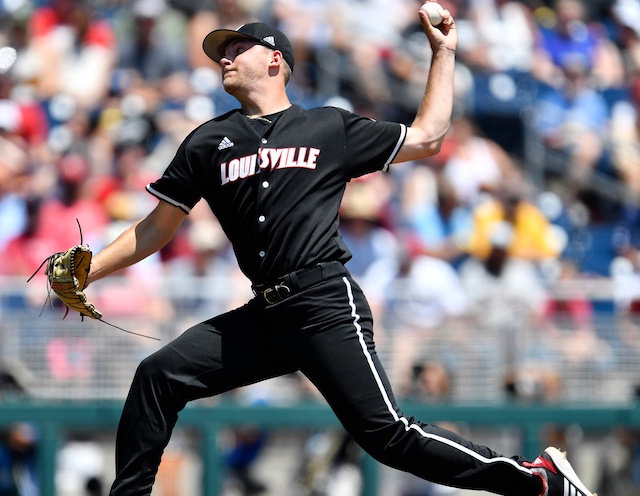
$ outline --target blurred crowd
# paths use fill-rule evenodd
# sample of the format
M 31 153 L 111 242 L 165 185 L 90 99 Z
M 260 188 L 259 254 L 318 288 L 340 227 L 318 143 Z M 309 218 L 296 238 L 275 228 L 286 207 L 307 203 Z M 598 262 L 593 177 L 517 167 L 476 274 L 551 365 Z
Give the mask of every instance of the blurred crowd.
M 350 182 L 341 209 L 341 231 L 355 258 L 347 265 L 363 285 L 380 320 L 380 343 L 404 358 L 391 366 L 391 376 L 401 378 L 402 394 L 447 387 L 447 364 L 420 356 L 420 345 L 451 321 L 472 332 L 481 329 L 503 330 L 505 367 L 535 361 L 589 363 L 599 369 L 614 364 L 618 352 L 639 353 L 640 276 L 640 0 L 440 0 L 455 16 L 459 37 L 454 116 L 441 153 L 427 160 L 396 165 L 389 171 Z M 201 50 L 202 39 L 211 30 L 258 20 L 275 24 L 292 39 L 297 67 L 288 88 L 291 100 L 304 107 L 332 104 L 373 118 L 411 123 L 425 88 L 431 54 L 417 15 L 421 0 L 0 0 L 0 260 L 0 275 L 26 280 L 48 255 L 83 241 L 97 251 L 152 208 L 156 200 L 143 189 L 166 168 L 182 139 L 197 125 L 238 106 L 221 88 L 219 68 Z M 169 246 L 123 273 L 128 283 L 100 281 L 89 297 L 110 320 L 142 315 L 148 328 L 180 315 L 192 320 L 231 308 L 250 297 L 250 286 L 237 267 L 226 238 L 206 206 L 198 204 Z M 91 354 L 91 342 L 52 341 L 46 351 L 51 370 L 63 377 L 82 373 L 82 366 L 68 362 L 66 353 Z M 22 297 L 3 298 L 0 314 L 42 307 L 44 280 L 41 270 Z M 516 330 L 523 321 L 541 330 L 531 356 L 523 356 Z M 593 280 L 614 281 L 610 299 L 588 293 Z M 599 311 L 622 320 L 614 331 L 598 324 Z M 163 278 L 169 278 L 174 297 L 170 306 L 159 292 Z M 557 396 L 556 378 L 544 376 L 536 385 Z M 515 392 L 522 371 L 513 370 L 505 387 Z M 560 296 L 550 289 L 560 284 L 569 289 Z
M 399 396 L 428 401 L 511 398 L 551 402 L 569 398 L 629 400 L 636 392 L 640 339 L 640 0 L 439 0 L 455 16 L 459 37 L 453 123 L 440 154 L 428 160 L 396 165 L 389 171 L 350 182 L 341 209 L 341 232 L 355 257 L 347 265 L 366 290 L 378 321 L 378 341 Z M 97 251 L 152 208 L 156 200 L 143 189 L 165 169 L 183 138 L 196 126 L 237 106 L 221 87 L 219 67 L 202 52 L 202 39 L 211 30 L 259 20 L 279 26 L 293 41 L 297 66 L 287 90 L 293 102 L 304 107 L 332 104 L 373 118 L 411 123 L 425 88 L 431 54 L 417 16 L 420 0 L 0 0 L 0 261 L 0 276 L 25 281 L 48 255 L 83 241 Z M 206 206 L 198 204 L 169 246 L 121 274 L 127 282 L 102 280 L 89 290 L 90 298 L 110 322 L 135 322 L 134 331 L 156 336 L 170 324 L 174 333 L 197 321 L 233 307 L 251 297 L 249 283 L 239 271 L 223 231 Z M 28 328 L 3 339 L 2 368 L 17 363 L 39 378 L 33 383 L 62 385 L 67 392 L 95 394 L 114 372 L 113 357 L 128 357 L 121 386 L 128 386 L 128 374 L 152 344 L 140 339 L 103 350 L 84 330 L 51 331 Z M 47 296 L 42 271 L 19 295 L 0 293 L 0 323 L 25 310 L 37 313 Z M 2 391 L 17 394 L 27 382 L 15 367 L 2 375 Z M 286 378 L 286 394 L 312 395 L 306 384 Z M 268 388 L 252 390 L 260 402 L 275 400 Z M 572 377 L 589 378 L 592 390 L 568 384 Z M 608 281 L 610 291 L 603 295 L 595 282 Z M 230 462 L 244 477 L 247 466 Z

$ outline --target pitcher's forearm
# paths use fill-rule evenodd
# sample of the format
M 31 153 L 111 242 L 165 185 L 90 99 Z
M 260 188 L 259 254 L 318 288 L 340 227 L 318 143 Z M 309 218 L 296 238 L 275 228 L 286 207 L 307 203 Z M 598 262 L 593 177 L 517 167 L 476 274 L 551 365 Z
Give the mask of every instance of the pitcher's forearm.
M 140 223 L 138 223 L 125 231 L 111 244 L 93 257 L 90 273 L 88 279 L 89 284 L 95 281 L 134 264 L 153 253 L 153 251 L 148 243 L 141 243 L 136 236 L 136 229 Z
M 186 215 L 178 209 L 161 201 L 157 208 L 146 217 L 126 230 L 112 243 L 93 257 L 90 273 L 88 279 L 88 284 L 121 270 L 142 260 L 159 250 L 170 241 Z
M 442 47 L 434 52 L 427 87 L 422 101 L 411 127 L 422 129 L 431 141 L 442 141 L 449 127 L 452 114 L 454 86 L 455 62 L 455 51 L 446 47 Z

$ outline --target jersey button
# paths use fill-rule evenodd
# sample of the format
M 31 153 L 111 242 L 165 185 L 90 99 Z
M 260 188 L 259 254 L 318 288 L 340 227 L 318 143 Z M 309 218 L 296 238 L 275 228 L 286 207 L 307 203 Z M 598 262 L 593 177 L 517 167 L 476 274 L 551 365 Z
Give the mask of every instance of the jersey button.
M 265 138 L 262 138 L 261 141 L 264 145 L 265 144 L 269 141 Z
M 261 222 L 261 223 L 265 221 L 266 219 L 267 218 L 263 215 L 260 215 L 258 218 L 259 222 Z
M 267 188 L 269 187 L 269 182 L 267 181 L 263 181 L 262 183 L 262 187 L 266 189 Z
M 265 251 L 260 251 L 259 254 L 260 257 L 263 258 L 264 258 L 265 254 L 266 255 Z

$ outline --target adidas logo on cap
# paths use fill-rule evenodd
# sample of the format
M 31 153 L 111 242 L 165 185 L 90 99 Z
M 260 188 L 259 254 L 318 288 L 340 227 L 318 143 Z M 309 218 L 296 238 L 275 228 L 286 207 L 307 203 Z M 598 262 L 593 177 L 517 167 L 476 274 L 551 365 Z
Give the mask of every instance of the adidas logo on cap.
M 283 32 L 267 24 L 258 22 L 241 25 L 237 30 L 223 29 L 218 29 L 211 32 L 207 35 L 203 41 L 203 48 L 206 54 L 213 60 L 219 63 L 224 56 L 225 47 L 231 40 L 238 39 L 246 39 L 254 41 L 270 48 L 282 52 L 284 59 L 292 70 L 295 64 L 293 49 L 289 40 Z

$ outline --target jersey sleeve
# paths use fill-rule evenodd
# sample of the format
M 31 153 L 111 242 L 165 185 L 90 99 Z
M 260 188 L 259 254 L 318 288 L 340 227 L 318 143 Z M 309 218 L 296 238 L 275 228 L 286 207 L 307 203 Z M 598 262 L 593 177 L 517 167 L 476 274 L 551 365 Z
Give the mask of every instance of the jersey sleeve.
M 347 162 L 349 164 L 351 177 L 356 177 L 379 170 L 386 171 L 400 149 L 406 136 L 406 126 L 400 123 L 381 121 L 377 121 L 348 112 L 343 111 L 343 118 L 345 126 Z
M 191 156 L 189 152 L 192 134 L 182 143 L 173 159 L 159 179 L 154 182 L 147 185 L 146 190 L 151 194 L 158 198 L 178 207 L 188 214 L 198 201 L 202 198 L 202 194 L 199 184 L 203 184 L 198 179 L 200 176 L 197 166 L 197 161 Z

